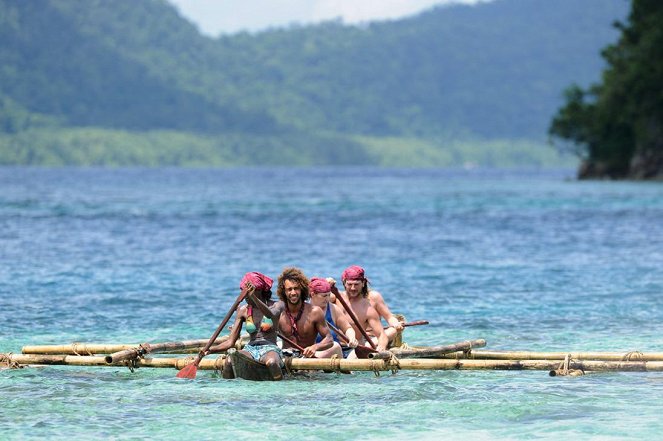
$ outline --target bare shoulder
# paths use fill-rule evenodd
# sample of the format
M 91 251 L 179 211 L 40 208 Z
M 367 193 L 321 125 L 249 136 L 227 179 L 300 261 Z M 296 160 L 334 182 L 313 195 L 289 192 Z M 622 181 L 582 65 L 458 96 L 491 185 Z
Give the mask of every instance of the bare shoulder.
M 280 300 L 278 300 L 273 304 L 269 307 L 273 314 L 278 314 L 282 313 L 285 309 L 286 306 L 284 302 Z
M 324 314 L 321 308 L 307 303 L 305 303 L 305 308 L 309 308 L 310 306 L 309 313 L 313 319 L 317 320 L 324 320 Z
M 370 290 L 368 296 L 371 301 L 371 302 L 378 303 L 384 303 L 384 301 L 383 297 L 380 292 L 374 290 Z

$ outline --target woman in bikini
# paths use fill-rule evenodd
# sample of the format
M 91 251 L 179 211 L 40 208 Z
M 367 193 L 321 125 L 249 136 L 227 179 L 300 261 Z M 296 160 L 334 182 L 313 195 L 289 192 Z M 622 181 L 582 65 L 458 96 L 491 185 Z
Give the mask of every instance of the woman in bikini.
M 266 365 L 275 380 L 283 379 L 282 369 L 284 365 L 281 349 L 276 345 L 279 320 L 286 305 L 281 301 L 274 302 L 271 298 L 272 279 L 258 272 L 249 272 L 243 277 L 240 283 L 240 289 L 244 289 L 247 282 L 254 286 L 256 290 L 248 290 L 247 304 L 238 306 L 236 318 L 229 338 L 219 345 L 211 347 L 208 353 L 223 352 L 233 347 L 240 335 L 243 324 L 250 337 L 249 343 L 245 345 L 241 352 Z M 223 378 L 234 378 L 231 359 L 227 356 L 223 370 Z

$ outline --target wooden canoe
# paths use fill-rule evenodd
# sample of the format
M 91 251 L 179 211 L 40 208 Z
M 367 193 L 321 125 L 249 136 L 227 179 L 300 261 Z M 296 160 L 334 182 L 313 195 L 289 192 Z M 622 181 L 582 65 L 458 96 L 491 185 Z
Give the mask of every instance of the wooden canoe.
M 246 355 L 240 351 L 233 351 L 227 355 L 230 357 L 235 378 L 240 378 L 253 381 L 275 381 L 269 370 L 265 364 L 255 360 L 251 357 Z

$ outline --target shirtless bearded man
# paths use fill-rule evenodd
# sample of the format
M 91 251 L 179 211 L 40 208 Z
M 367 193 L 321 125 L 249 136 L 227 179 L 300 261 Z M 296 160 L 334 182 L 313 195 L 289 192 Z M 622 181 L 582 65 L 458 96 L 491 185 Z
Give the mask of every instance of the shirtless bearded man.
M 325 320 L 325 316 L 322 309 L 305 302 L 309 297 L 309 281 L 300 269 L 294 268 L 286 268 L 278 278 L 277 296 L 286 304 L 285 312 L 280 316 L 279 327 L 282 334 L 287 338 L 294 341 L 303 348 L 302 356 L 311 358 L 316 352 L 332 347 L 333 341 Z M 285 339 L 283 343 L 284 348 L 292 347 Z M 318 334 L 322 336 L 321 342 L 316 343 L 316 338 Z
M 380 317 L 376 309 L 372 304 L 369 298 L 368 282 L 364 275 L 364 270 L 360 267 L 356 266 L 352 266 L 343 271 L 342 280 L 346 292 L 339 292 L 338 295 L 342 295 L 359 320 L 361 326 L 366 330 L 370 330 L 369 335 L 376 337 L 377 341 L 377 350 L 382 351 L 386 350 L 389 342 L 389 339 L 380 321 Z M 352 322 L 356 335 L 361 336 L 362 334 L 354 322 Z M 334 289 L 334 279 L 328 279 Z

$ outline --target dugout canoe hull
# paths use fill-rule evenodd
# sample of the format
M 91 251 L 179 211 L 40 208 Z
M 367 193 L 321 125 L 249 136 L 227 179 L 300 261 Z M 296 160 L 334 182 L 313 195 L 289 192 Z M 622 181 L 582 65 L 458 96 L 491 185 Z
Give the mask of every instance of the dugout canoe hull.
M 240 351 L 233 351 L 227 355 L 231 360 L 233 372 L 236 378 L 240 378 L 252 381 L 275 381 L 270 372 L 265 364 L 255 360 L 251 357 L 246 355 Z

